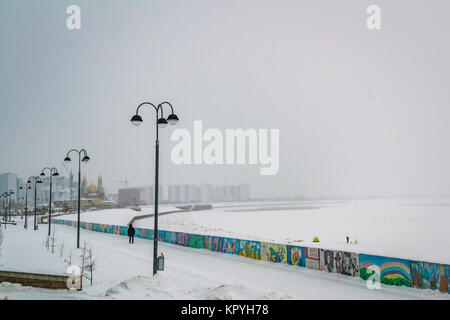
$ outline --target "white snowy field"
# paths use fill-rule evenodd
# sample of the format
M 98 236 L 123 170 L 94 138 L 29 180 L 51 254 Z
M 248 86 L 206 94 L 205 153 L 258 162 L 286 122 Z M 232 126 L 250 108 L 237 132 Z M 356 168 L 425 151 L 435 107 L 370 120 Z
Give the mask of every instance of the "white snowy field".
M 161 216 L 159 220 L 160 229 L 165 230 L 251 239 L 273 241 L 280 243 L 292 243 L 304 246 L 329 248 L 394 257 L 450 264 L 450 199 L 391 199 L 336 201 L 302 201 L 304 202 L 227 204 L 207 211 L 183 212 Z M 136 227 L 153 228 L 153 217 L 137 221 Z M 357 238 L 358 244 L 346 244 L 347 234 L 352 242 Z M 315 236 L 319 237 L 320 243 L 311 242 Z
M 102 210 L 81 212 L 80 216 L 80 220 L 84 222 L 105 224 L 127 226 L 134 217 L 146 215 L 154 213 L 154 206 L 145 206 L 141 207 L 141 211 L 137 211 L 129 208 L 122 208 L 106 209 Z M 163 205 L 159 207 L 159 213 L 163 213 L 173 211 L 180 211 L 176 207 Z M 58 217 L 56 218 L 63 220 L 77 221 L 77 214 L 71 214 Z
M 166 257 L 165 270 L 152 277 L 152 254 L 153 242 L 149 240 L 135 239 L 135 245 L 129 245 L 126 237 L 81 229 L 82 242 L 87 241 L 92 248 L 99 267 L 95 272 L 93 287 L 85 280 L 82 292 L 33 288 L 7 283 L 0 284 L 0 299 L 198 299 L 446 299 L 450 299 L 450 295 L 444 294 L 434 291 L 382 285 L 380 290 L 369 290 L 362 279 L 285 265 L 253 260 L 238 256 L 222 254 L 200 249 L 193 249 L 160 242 L 160 249 Z M 46 225 L 40 225 L 38 231 L 25 230 L 20 222 L 17 226 L 9 226 L 4 234 L 3 252 L 0 258 L 0 269 L 12 268 L 20 270 L 60 273 L 65 271 L 64 261 L 68 256 L 70 249 L 75 247 L 76 239 L 76 228 L 55 224 L 57 244 L 66 243 L 62 259 L 57 249 L 54 255 L 45 250 L 43 244 L 48 230 Z M 79 252 L 74 250 L 71 256 L 75 259 Z

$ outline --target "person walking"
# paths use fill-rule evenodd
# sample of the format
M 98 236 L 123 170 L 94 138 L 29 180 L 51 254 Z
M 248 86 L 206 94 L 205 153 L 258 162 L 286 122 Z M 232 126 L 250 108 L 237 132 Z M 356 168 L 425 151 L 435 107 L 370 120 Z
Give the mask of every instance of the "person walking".
M 134 243 L 135 228 L 134 228 L 132 224 L 130 224 L 128 228 L 128 231 L 129 243 Z

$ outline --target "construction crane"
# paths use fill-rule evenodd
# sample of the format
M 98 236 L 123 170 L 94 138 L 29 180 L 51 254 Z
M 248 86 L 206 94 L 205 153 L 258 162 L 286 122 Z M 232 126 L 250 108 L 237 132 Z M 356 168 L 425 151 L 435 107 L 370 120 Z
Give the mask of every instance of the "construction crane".
M 111 181 L 109 182 L 116 183 L 121 183 L 125 185 L 125 189 L 127 188 L 127 184 L 128 184 L 127 178 L 124 179 L 126 180 L 121 181 L 123 180 L 117 180 Z
M 73 178 L 74 176 L 72 170 L 69 171 L 63 161 L 62 164 L 65 170 L 68 174 L 70 179 L 70 200 L 73 200 Z

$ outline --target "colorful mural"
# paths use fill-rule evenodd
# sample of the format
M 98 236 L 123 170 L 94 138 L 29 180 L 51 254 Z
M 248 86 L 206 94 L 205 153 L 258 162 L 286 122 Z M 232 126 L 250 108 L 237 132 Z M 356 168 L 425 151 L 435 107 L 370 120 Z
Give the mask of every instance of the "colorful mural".
M 170 231 L 166 231 L 166 235 L 165 236 L 166 242 L 174 244 L 177 244 L 177 233 L 175 232 Z
M 368 266 L 373 265 L 380 267 L 380 272 L 381 282 L 388 285 L 405 286 L 411 287 L 410 263 L 408 260 L 393 258 L 371 255 L 364 254 L 360 254 L 359 257 L 360 277 L 366 281 L 373 272 L 371 271 L 367 271 Z
M 189 246 L 192 248 L 204 248 L 204 237 L 203 235 L 191 234 L 190 233 L 189 240 Z
M 218 252 L 221 250 L 220 243 L 220 237 L 212 236 L 204 236 L 204 248 L 211 251 Z
M 411 269 L 411 282 L 412 286 L 416 288 L 438 290 L 443 293 L 449 293 L 449 285 L 450 279 L 449 274 L 450 270 L 450 266 L 446 265 L 415 261 L 410 261 Z
M 286 245 L 282 244 L 269 243 L 265 242 L 261 242 L 261 260 L 273 262 L 278 263 L 287 263 L 287 252 Z
M 310 269 L 319 270 L 320 268 L 320 252 L 318 248 L 307 248 L 306 246 L 305 251 L 305 267 Z
M 261 260 L 261 244 L 259 241 L 245 240 L 240 240 L 239 243 L 238 255 L 254 259 Z
M 305 248 L 295 246 L 287 245 L 287 263 L 290 265 L 301 267 L 305 267 L 305 251 L 304 253 Z
M 221 242 L 220 247 L 221 245 L 221 249 L 220 251 L 224 253 L 234 254 L 238 254 L 239 246 L 239 239 L 235 239 L 227 238 L 223 237 L 225 238 L 221 238 Z
M 324 249 L 320 249 L 320 270 L 352 276 L 359 277 L 359 259 L 358 254 L 349 252 L 328 250 Z
M 166 231 L 162 230 L 158 230 L 158 241 L 165 242 L 166 242 Z
M 180 245 L 184 246 L 188 246 L 190 245 L 189 238 L 189 234 L 187 233 L 177 232 L 177 244 Z
M 372 265 L 379 267 L 381 282 L 385 284 L 438 290 L 444 293 L 449 293 L 450 273 L 450 265 L 437 264 L 371 255 L 314 248 L 300 247 L 281 244 L 268 243 L 250 240 L 243 240 L 213 236 L 193 235 L 187 233 L 159 230 L 160 241 L 196 248 L 203 248 L 213 251 L 240 255 L 245 257 L 280 263 L 287 263 L 292 265 L 354 276 L 359 276 L 366 281 L 373 272 L 367 269 Z M 124 226 L 109 225 L 81 222 L 80 227 L 87 230 L 124 235 L 126 236 L 128 228 Z M 153 230 L 136 228 L 136 236 L 145 239 L 153 239 Z M 76 221 L 70 221 L 53 219 L 54 223 L 77 227 Z

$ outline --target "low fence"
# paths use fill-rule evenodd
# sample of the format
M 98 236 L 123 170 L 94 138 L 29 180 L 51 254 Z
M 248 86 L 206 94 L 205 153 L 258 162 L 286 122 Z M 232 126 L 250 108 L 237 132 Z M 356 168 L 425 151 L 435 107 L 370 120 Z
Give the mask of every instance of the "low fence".
M 335 273 L 356 277 L 360 277 L 365 280 L 373 277 L 376 269 L 379 273 L 379 279 L 383 284 L 437 290 L 443 293 L 449 293 L 450 265 L 395 258 L 351 252 L 290 245 L 225 237 L 158 230 L 158 240 L 160 241 L 183 246 L 242 256 L 248 258 L 276 263 L 283 263 L 295 266 Z M 122 235 L 127 235 L 128 227 L 122 226 L 81 222 L 80 227 L 87 230 Z M 152 240 L 155 232 L 151 229 L 136 228 L 136 233 L 135 237 Z M 76 226 L 76 221 L 52 219 L 53 223 Z
M 69 289 L 68 283 L 69 279 L 72 276 L 66 275 L 59 275 L 43 274 L 23 272 L 14 271 L 0 270 L 0 283 L 3 282 L 18 283 L 24 286 L 28 286 L 44 288 L 51 289 Z M 80 285 L 82 281 L 82 277 L 79 277 Z

